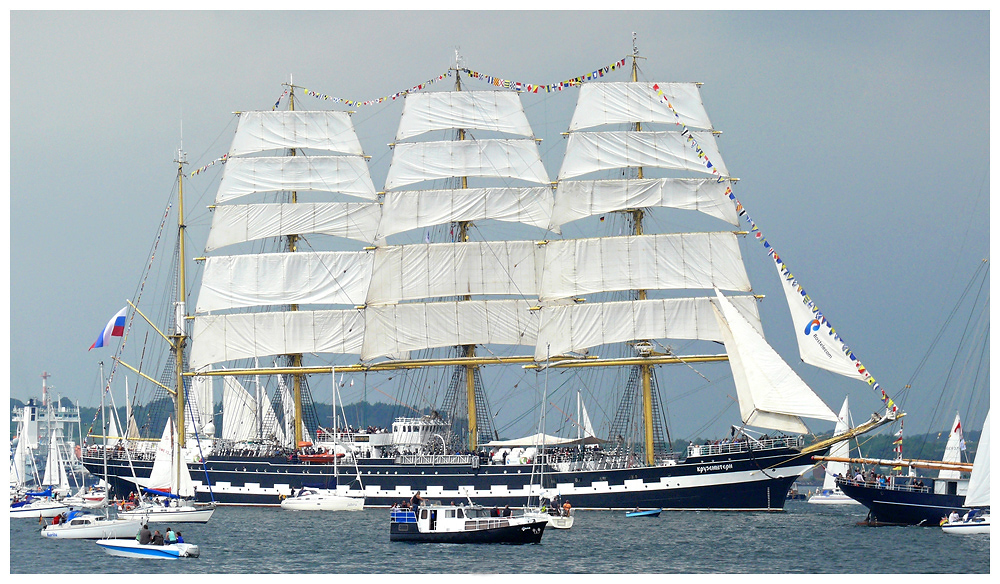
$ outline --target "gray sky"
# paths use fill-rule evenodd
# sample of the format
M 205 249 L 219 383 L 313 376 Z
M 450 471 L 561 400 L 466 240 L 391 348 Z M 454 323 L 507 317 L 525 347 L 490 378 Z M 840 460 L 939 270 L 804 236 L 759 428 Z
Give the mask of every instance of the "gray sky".
M 982 12 L 169 12 L 44 12 L 10 13 L 10 396 L 23 400 L 38 395 L 44 370 L 59 393 L 91 406 L 98 404 L 98 362 L 112 353 L 87 350 L 105 323 L 133 293 L 175 178 L 173 158 L 182 136 L 192 170 L 225 153 L 234 129 L 232 111 L 270 108 L 289 80 L 318 92 L 360 101 L 389 95 L 446 72 L 458 47 L 469 69 L 518 81 L 548 84 L 592 71 L 631 53 L 632 31 L 637 32 L 643 80 L 700 82 L 707 111 L 721 135 L 720 150 L 731 173 L 740 178 L 736 195 L 799 280 L 886 391 L 895 396 L 912 376 L 979 262 L 989 257 L 989 12 Z M 869 387 L 800 365 L 781 292 L 761 250 L 749 246 L 755 289 L 769 296 L 762 311 L 769 340 L 835 411 L 848 393 L 856 416 L 865 417 L 880 405 Z M 980 428 L 989 396 L 971 399 L 960 386 L 942 392 L 956 343 L 943 341 L 907 394 L 908 430 L 942 430 L 958 408 L 967 416 L 966 428 Z M 576 92 L 521 97 L 542 148 L 548 176 L 555 177 Z M 355 121 L 378 188 L 384 182 L 399 106 L 358 107 Z M 209 216 L 204 209 L 219 181 L 217 172 L 190 179 L 192 241 L 203 246 Z M 716 404 L 669 405 L 675 436 L 694 432 L 719 409 Z M 706 430 L 721 433 L 738 420 L 735 407 Z M 326 108 L 329 104 L 300 95 L 302 107 Z

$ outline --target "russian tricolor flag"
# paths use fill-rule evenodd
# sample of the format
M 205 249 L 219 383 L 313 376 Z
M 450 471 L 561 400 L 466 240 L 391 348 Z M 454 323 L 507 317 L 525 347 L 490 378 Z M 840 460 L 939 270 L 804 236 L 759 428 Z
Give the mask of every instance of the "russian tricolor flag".
M 125 307 L 110 320 L 90 349 L 104 347 L 110 341 L 113 336 L 123 337 L 126 319 L 127 308 Z

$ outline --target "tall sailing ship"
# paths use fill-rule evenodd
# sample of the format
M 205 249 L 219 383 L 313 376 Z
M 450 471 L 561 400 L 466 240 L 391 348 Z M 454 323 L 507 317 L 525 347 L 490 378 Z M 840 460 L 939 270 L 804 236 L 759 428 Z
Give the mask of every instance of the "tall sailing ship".
M 489 91 L 468 90 L 461 81 L 485 78 L 455 62 L 451 91 L 407 91 L 383 191 L 376 190 L 349 112 L 297 110 L 296 85 L 287 84 L 288 109 L 241 112 L 215 199 L 194 315 L 187 315 L 183 267 L 170 315 L 172 358 L 165 366 L 183 391 L 168 392 L 199 499 L 226 504 L 275 505 L 305 486 L 327 488 L 387 507 L 418 492 L 432 499 L 519 506 L 531 496 L 555 492 L 578 508 L 781 510 L 789 487 L 832 442 L 805 445 L 803 417 L 834 422 L 838 417 L 767 344 L 739 245 L 742 211 L 700 95 L 700 84 L 639 82 L 638 51 L 632 51 L 631 82 L 603 82 L 606 73 L 629 74 L 627 59 L 566 85 L 579 93 L 557 179 L 549 177 L 521 101 L 522 84 Z M 600 445 L 583 445 L 501 459 L 490 444 L 498 440 L 485 372 L 509 369 L 620 370 L 620 402 Z M 729 361 L 742 415 L 730 441 L 673 451 L 657 377 L 670 368 Z M 350 376 L 389 371 L 403 385 L 443 390 L 443 400 L 395 421 L 390 432 L 353 432 L 342 420 L 325 429 L 315 417 L 310 377 L 329 387 Z M 798 329 L 807 331 L 802 360 L 872 384 L 870 378 L 773 254 Z M 134 442 L 108 455 L 109 482 L 120 495 L 134 487 L 129 477 L 150 473 L 149 443 Z M 652 216 L 680 211 L 716 229 L 657 233 Z M 561 237 L 563 226 L 599 217 L 622 232 L 579 238 Z M 900 416 L 893 406 L 835 439 L 843 441 Z M 215 436 L 211 380 L 224 378 L 222 431 Z M 90 471 L 102 475 L 103 450 L 94 443 L 84 457 Z M 725 349 L 725 353 L 677 354 L 670 342 Z M 178 209 L 183 210 L 184 155 L 178 155 Z M 317 251 L 323 238 L 335 240 L 340 249 Z M 262 252 L 263 241 L 279 241 L 280 251 Z M 164 421 L 142 423 L 157 436 Z M 186 228 L 181 210 L 177 228 L 182 240 Z

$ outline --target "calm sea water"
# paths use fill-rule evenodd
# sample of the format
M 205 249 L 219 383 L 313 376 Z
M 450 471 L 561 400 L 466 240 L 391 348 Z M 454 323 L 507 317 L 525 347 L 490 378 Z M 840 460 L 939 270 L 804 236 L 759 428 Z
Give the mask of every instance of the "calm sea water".
M 10 519 L 10 573 L 15 574 L 67 573 L 72 574 L 137 573 L 145 574 L 296 573 L 420 574 L 595 573 L 651 574 L 786 573 L 852 574 L 865 573 L 990 573 L 990 536 L 951 536 L 936 528 L 856 526 L 867 514 L 862 506 L 821 506 L 793 501 L 780 513 L 665 512 L 657 518 L 625 518 L 623 512 L 578 511 L 572 530 L 546 530 L 540 545 L 477 545 L 413 544 L 389 542 L 387 509 L 371 509 L 358 512 L 299 512 L 270 508 L 219 508 L 210 523 L 178 525 L 186 541 L 200 545 L 200 558 L 173 560 L 128 559 L 108 556 L 90 540 L 49 540 L 40 538 L 36 519 Z M 166 525 L 150 525 L 164 532 Z

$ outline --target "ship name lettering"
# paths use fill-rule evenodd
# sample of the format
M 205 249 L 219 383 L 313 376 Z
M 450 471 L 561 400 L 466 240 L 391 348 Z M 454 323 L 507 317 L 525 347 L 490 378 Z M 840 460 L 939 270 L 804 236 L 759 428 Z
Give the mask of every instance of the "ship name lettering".
M 696 467 L 697 471 L 700 473 L 729 470 L 733 469 L 733 463 L 726 463 L 724 464 L 719 464 L 700 466 Z

